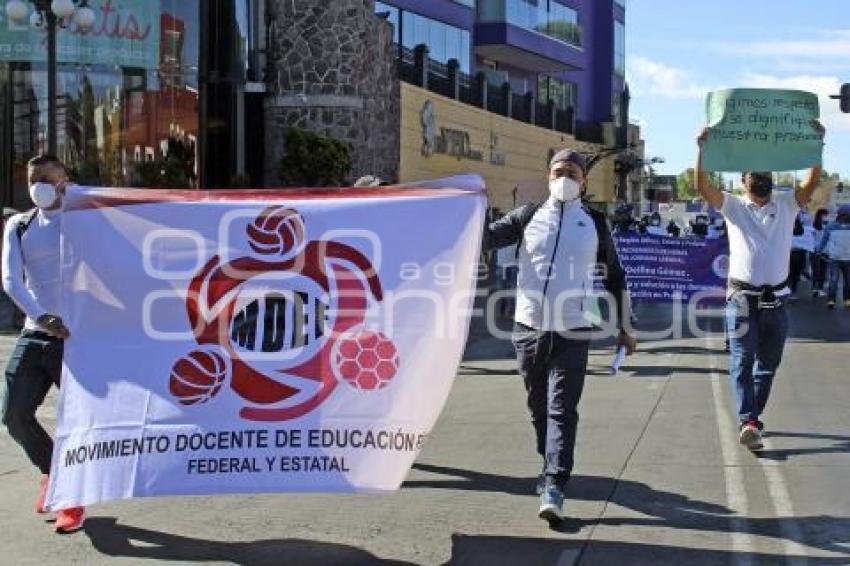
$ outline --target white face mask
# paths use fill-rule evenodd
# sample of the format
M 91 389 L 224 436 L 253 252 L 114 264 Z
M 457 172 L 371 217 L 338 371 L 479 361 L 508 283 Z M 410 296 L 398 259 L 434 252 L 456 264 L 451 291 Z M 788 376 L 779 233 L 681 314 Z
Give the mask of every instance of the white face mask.
M 46 209 L 56 204 L 59 195 L 56 187 L 51 184 L 38 182 L 32 185 L 29 189 L 30 196 L 34 204 L 41 209 Z
M 580 196 L 581 185 L 572 179 L 565 177 L 559 177 L 559 178 L 552 180 L 549 185 L 550 194 L 556 199 L 565 202 L 570 202 L 579 198 Z

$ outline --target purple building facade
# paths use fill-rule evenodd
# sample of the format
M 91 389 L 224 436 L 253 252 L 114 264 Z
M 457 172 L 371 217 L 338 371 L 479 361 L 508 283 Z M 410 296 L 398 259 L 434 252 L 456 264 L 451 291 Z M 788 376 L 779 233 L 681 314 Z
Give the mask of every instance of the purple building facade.
M 459 61 L 461 72 L 473 75 L 482 71 L 491 85 L 499 86 L 508 81 L 513 92 L 519 94 L 532 93 L 537 101 L 545 104 L 550 99 L 559 110 L 573 109 L 579 138 L 585 124 L 589 126 L 618 119 L 621 93 L 625 86 L 625 0 L 430 0 L 426 2 L 414 0 L 383 0 L 376 3 L 376 12 L 388 14 L 388 19 L 393 23 L 400 51 L 411 51 L 418 43 L 427 45 L 432 59 L 443 64 L 453 57 Z

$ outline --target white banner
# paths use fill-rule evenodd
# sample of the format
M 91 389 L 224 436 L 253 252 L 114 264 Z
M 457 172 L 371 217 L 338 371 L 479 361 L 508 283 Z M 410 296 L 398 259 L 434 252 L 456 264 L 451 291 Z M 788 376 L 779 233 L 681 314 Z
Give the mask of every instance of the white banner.
M 486 203 L 480 177 L 466 176 L 409 187 L 288 191 L 170 191 L 80 188 L 69 191 L 62 220 L 62 311 L 71 335 L 65 346 L 59 414 L 48 499 L 52 510 L 124 498 L 164 495 L 316 491 L 331 492 L 396 490 L 400 485 L 436 421 L 450 390 L 467 338 Z

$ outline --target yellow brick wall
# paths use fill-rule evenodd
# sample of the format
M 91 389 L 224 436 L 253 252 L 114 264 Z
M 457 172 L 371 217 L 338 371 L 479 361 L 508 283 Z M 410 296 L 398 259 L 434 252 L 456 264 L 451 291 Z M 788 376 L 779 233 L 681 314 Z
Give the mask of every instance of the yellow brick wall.
M 485 179 L 492 206 L 505 210 L 510 209 L 513 203 L 512 190 L 519 186 L 517 204 L 539 199 L 545 194 L 549 151 L 568 147 L 584 151 L 597 151 L 600 146 L 575 141 L 572 136 L 503 117 L 402 82 L 401 87 L 402 114 L 400 181 L 407 182 L 444 177 L 464 173 L 477 173 Z M 469 133 L 472 149 L 483 153 L 483 162 L 436 153 L 428 157 L 422 155 L 423 131 L 420 113 L 427 100 L 431 100 L 435 108 L 437 136 L 441 127 L 459 130 Z M 593 201 L 612 201 L 614 197 L 614 184 L 613 161 L 609 158 L 595 167 L 588 182 L 588 192 L 594 196 Z M 492 135 L 498 138 L 497 149 L 505 158 L 505 166 L 490 163 Z

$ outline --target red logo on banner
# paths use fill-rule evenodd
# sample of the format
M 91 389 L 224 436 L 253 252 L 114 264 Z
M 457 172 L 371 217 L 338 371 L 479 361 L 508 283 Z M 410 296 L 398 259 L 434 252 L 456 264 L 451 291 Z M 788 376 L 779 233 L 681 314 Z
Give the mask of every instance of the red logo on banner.
M 398 373 L 400 361 L 396 345 L 381 332 L 363 327 L 370 302 L 383 300 L 382 285 L 369 259 L 350 245 L 330 240 L 307 240 L 305 220 L 296 210 L 274 205 L 261 212 L 246 228 L 246 242 L 252 253 L 226 262 L 216 254 L 191 280 L 186 301 L 187 312 L 198 346 L 172 366 L 169 384 L 170 391 L 184 406 L 205 403 L 217 396 L 229 381 L 229 388 L 247 404 L 239 411 L 242 418 L 255 421 L 283 421 L 303 416 L 320 406 L 342 380 L 360 391 L 384 389 Z

